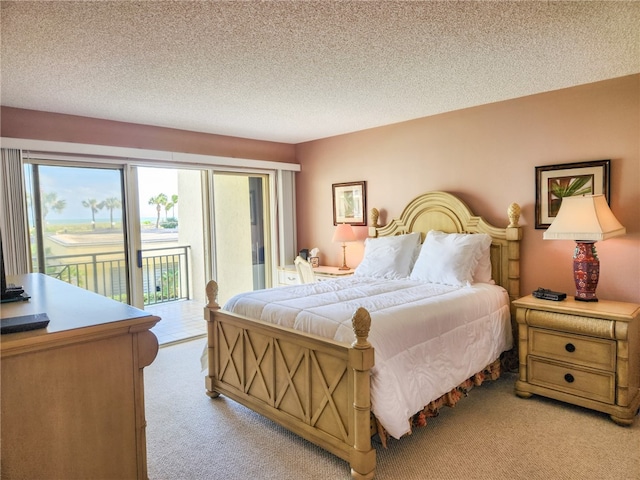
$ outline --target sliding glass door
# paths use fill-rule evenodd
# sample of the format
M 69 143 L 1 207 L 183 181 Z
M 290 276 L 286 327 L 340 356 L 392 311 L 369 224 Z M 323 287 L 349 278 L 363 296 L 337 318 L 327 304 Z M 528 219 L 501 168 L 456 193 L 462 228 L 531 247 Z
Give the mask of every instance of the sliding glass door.
M 145 167 L 137 167 L 137 183 L 141 248 L 138 259 L 145 306 L 184 300 L 197 300 L 204 304 L 206 278 L 209 278 L 206 267 L 208 258 L 205 233 L 208 229 L 204 212 L 205 198 L 203 185 L 204 171 L 200 169 L 181 169 L 170 167 Z
M 39 272 L 125 303 L 129 303 L 128 264 L 126 244 L 126 225 L 124 212 L 123 173 L 122 168 L 61 166 L 32 163 L 25 165 L 25 177 L 28 212 L 28 221 L 32 259 L 32 271 Z
M 32 271 L 44 273 L 77 286 L 157 314 L 164 319 L 153 329 L 163 343 L 205 333 L 201 307 L 206 303 L 205 287 L 209 278 L 217 279 L 219 286 L 218 301 L 222 304 L 237 293 L 270 287 L 273 282 L 274 253 L 271 247 L 273 174 L 220 171 L 205 167 L 178 168 L 174 166 L 116 165 L 29 159 L 24 163 L 29 233 L 32 256 Z

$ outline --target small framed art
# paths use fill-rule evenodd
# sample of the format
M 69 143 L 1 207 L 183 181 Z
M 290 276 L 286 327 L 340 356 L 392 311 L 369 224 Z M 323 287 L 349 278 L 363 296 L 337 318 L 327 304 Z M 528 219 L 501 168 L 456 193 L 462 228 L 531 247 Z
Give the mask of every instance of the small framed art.
M 333 222 L 335 226 L 342 223 L 358 226 L 366 225 L 366 202 L 365 181 L 360 182 L 340 183 L 332 185 L 333 199 Z
M 535 167 L 536 179 L 535 229 L 547 229 L 556 216 L 561 204 L 563 197 L 585 195 L 604 194 L 609 203 L 610 175 L 610 160 L 597 160 L 599 161 L 579 162 Z

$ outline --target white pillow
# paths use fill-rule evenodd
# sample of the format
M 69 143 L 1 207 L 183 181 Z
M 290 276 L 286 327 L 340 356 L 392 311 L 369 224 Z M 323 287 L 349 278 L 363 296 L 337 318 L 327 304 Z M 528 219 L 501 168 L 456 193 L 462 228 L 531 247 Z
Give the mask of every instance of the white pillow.
M 437 283 L 458 286 L 464 286 L 474 282 L 474 275 L 480 259 L 487 253 L 491 243 L 490 235 L 483 234 L 449 234 L 438 231 L 429 231 L 410 276 L 411 279 L 430 283 Z M 487 271 L 482 271 L 483 279 Z M 490 261 L 489 263 L 489 276 L 490 274 Z
M 492 241 L 491 237 L 487 234 L 473 234 L 451 233 L 446 233 L 438 231 L 432 231 L 434 236 L 454 238 L 459 239 L 463 242 L 468 242 L 475 245 L 477 249 L 476 254 L 478 262 L 472 274 L 472 283 L 485 283 L 496 284 L 492 279 L 492 271 L 490 255 L 490 249 Z
M 495 284 L 495 282 L 492 278 L 492 268 L 490 255 L 491 237 L 485 234 L 474 234 L 474 236 L 485 236 L 489 238 L 489 241 L 481 244 L 479 260 L 477 265 L 473 274 L 473 283 L 482 283 Z
M 420 233 L 415 232 L 410 234 L 376 238 L 366 238 L 365 243 L 364 254 L 362 262 L 356 267 L 354 275 L 390 279 L 405 278 L 409 276 L 415 256 L 415 250 L 420 241 Z

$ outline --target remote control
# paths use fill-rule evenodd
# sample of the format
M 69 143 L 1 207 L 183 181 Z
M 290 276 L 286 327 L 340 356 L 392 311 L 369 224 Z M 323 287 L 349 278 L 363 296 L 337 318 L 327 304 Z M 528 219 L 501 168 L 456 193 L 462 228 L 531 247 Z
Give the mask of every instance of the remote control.
M 563 301 L 566 297 L 566 293 L 553 291 L 548 289 L 539 288 L 532 293 L 534 297 L 547 300 L 558 301 Z

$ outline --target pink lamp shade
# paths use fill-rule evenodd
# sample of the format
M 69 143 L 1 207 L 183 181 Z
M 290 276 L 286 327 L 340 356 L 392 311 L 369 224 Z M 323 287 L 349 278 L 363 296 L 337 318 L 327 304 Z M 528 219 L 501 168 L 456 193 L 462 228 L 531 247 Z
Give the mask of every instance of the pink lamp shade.
M 348 242 L 355 241 L 356 239 L 352 226 L 349 224 L 338 224 L 334 232 L 332 240 L 334 242 Z
M 604 195 L 587 195 L 583 196 L 564 197 L 557 215 L 549 228 L 543 235 L 543 239 L 564 239 L 576 241 L 573 260 L 574 278 L 576 289 L 575 300 L 597 302 L 596 289 L 599 279 L 600 264 L 594 244 L 598 241 L 625 234 L 626 230 L 615 217 L 609 207 Z
M 332 241 L 335 242 L 341 242 L 343 251 L 343 263 L 341 267 L 338 268 L 341 270 L 348 270 L 351 268 L 346 265 L 346 246 L 345 242 L 351 242 L 356 240 L 355 234 L 351 225 L 349 224 L 338 224 L 335 229 Z

